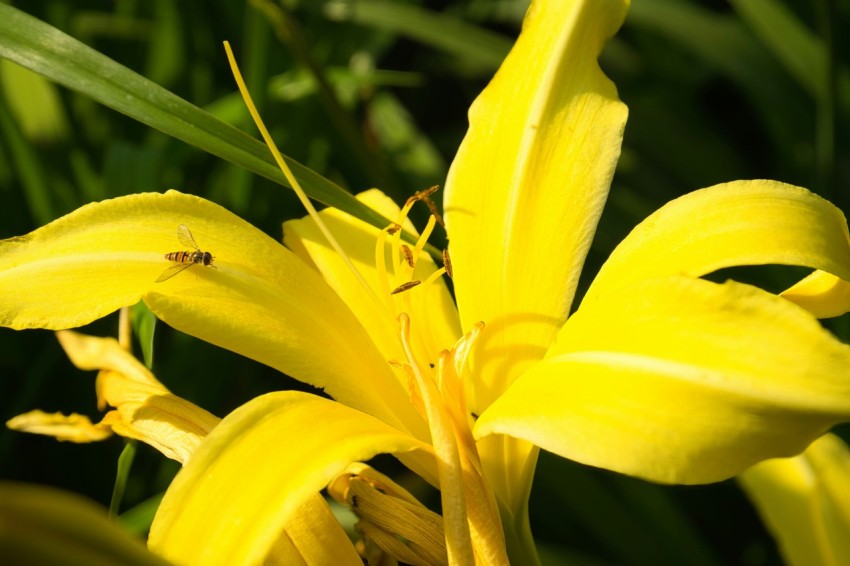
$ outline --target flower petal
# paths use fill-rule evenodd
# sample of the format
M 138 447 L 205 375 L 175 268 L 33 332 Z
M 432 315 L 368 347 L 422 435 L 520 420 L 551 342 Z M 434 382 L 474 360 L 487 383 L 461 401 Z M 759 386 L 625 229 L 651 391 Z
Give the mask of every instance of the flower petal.
M 818 270 L 780 294 L 784 298 L 793 302 L 806 309 L 818 318 L 831 318 L 850 312 L 850 282 L 823 271 Z
M 827 434 L 813 443 L 804 453 L 793 458 L 775 459 L 763 462 L 745 471 L 738 479 L 750 497 L 766 524 L 773 533 L 787 563 L 793 566 L 806 566 L 814 564 L 847 564 L 850 559 L 850 547 L 846 534 L 850 528 L 850 451 L 845 443 L 835 435 Z
M 317 564 L 338 565 L 350 564 L 358 566 L 363 563 L 346 533 L 334 516 L 328 504 L 320 494 L 316 493 L 308 497 L 300 505 L 295 516 L 285 524 L 284 530 L 265 559 L 264 564 L 294 565 L 299 564 L 310 565 Z
M 844 214 L 832 204 L 805 189 L 772 181 L 757 180 L 727 183 L 696 191 L 670 202 L 644 220 L 620 243 L 600 270 L 584 300 L 588 302 L 645 278 L 673 274 L 701 276 L 719 269 L 733 266 L 774 264 L 803 266 L 823 270 L 850 281 L 850 238 Z
M 57 337 L 71 360 L 78 368 L 86 370 L 101 370 L 97 379 L 98 400 L 101 410 L 107 405 L 117 408 L 106 415 L 101 424 L 108 426 L 117 434 L 144 442 L 160 451 L 166 456 L 182 463 L 186 462 L 209 432 L 219 423 L 220 419 L 192 403 L 173 394 L 163 385 L 134 357 L 120 346 L 115 339 L 93 337 L 70 331 L 59 331 Z
M 49 413 L 39 410 L 34 410 L 14 417 L 5 423 L 8 428 L 16 431 L 55 437 L 57 440 L 78 443 L 86 443 L 100 441 L 110 437 L 113 433 L 110 427 L 103 423 L 94 424 L 87 416 L 74 413 L 67 415 L 60 413 Z
M 446 183 L 445 210 L 454 270 L 454 283 L 464 330 L 480 320 L 486 322 L 489 347 L 478 354 L 478 371 L 485 385 L 470 407 L 481 412 L 518 374 L 527 363 L 541 357 L 568 314 L 580 272 L 607 195 L 619 153 L 627 110 L 617 97 L 615 87 L 601 71 L 596 60 L 604 44 L 622 24 L 628 2 L 621 0 L 551 0 L 532 3 L 519 39 L 492 81 L 470 108 L 470 128 L 453 163 Z
M 845 376 L 850 363 L 850 348 L 831 337 L 806 310 L 751 286 L 730 282 L 721 285 L 687 277 L 673 276 L 647 280 L 581 308 L 565 325 L 549 357 L 520 378 L 477 422 L 476 435 L 503 433 L 528 440 L 545 449 L 577 461 L 657 481 L 676 483 L 704 483 L 722 480 L 763 459 L 796 454 L 833 425 L 850 417 L 850 384 Z
M 375 418 L 330 400 L 299 392 L 277 392 L 256 398 L 230 414 L 213 431 L 170 486 L 152 525 L 149 544 L 156 552 L 179 563 L 189 560 L 206 564 L 236 564 L 259 563 L 268 553 L 285 524 L 294 521 L 301 504 L 321 490 L 352 461 L 365 461 L 380 453 L 406 453 L 419 450 L 424 455 L 431 454 L 429 446 Z M 233 486 L 240 486 L 238 498 L 233 495 Z
M 0 242 L 0 324 L 16 328 L 42 327 L 56 329 L 82 325 L 142 298 L 157 316 L 175 328 L 264 363 L 324 390 L 338 399 L 399 426 L 422 427 L 420 418 L 412 408 L 406 393 L 351 312 L 317 274 L 285 248 L 243 220 L 223 208 L 201 198 L 170 191 L 165 194 L 137 194 L 88 205 L 23 237 Z M 187 248 L 177 240 L 177 227 L 188 225 L 201 249 L 213 253 L 215 269 L 197 265 L 161 283 L 154 282 L 171 264 L 162 255 Z M 366 375 L 370 386 L 363 386 Z

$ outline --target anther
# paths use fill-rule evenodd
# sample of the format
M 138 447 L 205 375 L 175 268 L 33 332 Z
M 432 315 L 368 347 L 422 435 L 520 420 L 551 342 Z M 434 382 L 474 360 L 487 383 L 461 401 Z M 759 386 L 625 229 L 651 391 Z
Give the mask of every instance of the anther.
M 439 185 L 434 185 L 430 187 L 421 191 L 416 191 L 412 196 L 407 199 L 406 204 L 411 205 L 418 201 L 424 201 L 427 199 L 439 189 Z
M 413 288 L 421 284 L 421 281 L 417 280 L 412 280 L 414 281 L 409 281 L 400 285 L 390 292 L 392 294 L 398 294 Z
M 428 207 L 430 212 L 435 218 L 438 224 L 445 230 L 446 227 L 443 219 L 435 203 L 431 198 L 426 196 L 422 199 Z
M 395 234 L 401 230 L 401 225 L 397 223 L 392 223 L 385 228 L 386 233 L 390 235 L 394 235 Z
M 442 253 L 443 264 L 447 275 L 453 279 L 453 275 L 451 259 L 449 253 L 448 249 L 444 249 Z
M 401 248 L 402 254 L 406 263 L 407 263 L 409 267 L 414 268 L 415 264 L 413 252 L 409 246 L 405 244 L 401 244 Z

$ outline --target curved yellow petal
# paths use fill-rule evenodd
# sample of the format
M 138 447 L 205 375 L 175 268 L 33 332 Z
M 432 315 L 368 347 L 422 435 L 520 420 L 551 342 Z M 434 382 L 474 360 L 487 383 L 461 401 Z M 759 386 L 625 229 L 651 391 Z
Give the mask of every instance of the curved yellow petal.
M 520 37 L 500 69 L 469 111 L 470 128 L 451 167 L 446 184 L 445 212 L 454 271 L 454 282 L 463 329 L 469 329 L 480 320 L 489 325 L 476 356 L 481 385 L 470 405 L 473 411 L 481 411 L 515 378 L 527 363 L 540 358 L 567 316 L 582 266 L 606 198 L 619 154 L 627 109 L 617 98 L 616 89 L 599 68 L 597 58 L 605 42 L 622 24 L 628 3 L 624 0 L 543 0 L 531 4 Z
M 93 337 L 70 331 L 59 331 L 57 336 L 63 348 L 76 366 L 84 370 L 101 370 L 97 379 L 98 404 L 102 410 L 108 405 L 117 409 L 107 414 L 100 424 L 110 427 L 116 434 L 141 441 L 155 448 L 168 457 L 185 464 L 206 435 L 219 423 L 220 419 L 192 403 L 173 394 L 163 385 L 134 357 L 120 346 L 115 339 Z
M 706 483 L 725 479 L 761 460 L 798 453 L 833 425 L 850 417 L 849 347 L 834 339 L 806 310 L 751 286 L 730 282 L 721 285 L 687 277 L 673 276 L 646 280 L 582 308 L 565 324 L 549 357 L 529 370 L 478 420 L 475 431 L 478 436 L 495 433 L 517 436 L 570 459 L 661 482 L 680 483 Z
M 780 264 L 804 266 L 823 270 L 850 281 L 850 237 L 844 215 L 834 205 L 805 189 L 773 181 L 757 180 L 731 182 L 696 191 L 670 202 L 644 220 L 620 243 L 600 270 L 584 300 L 589 302 L 645 278 L 673 274 L 700 276 L 722 268 L 744 265 Z
M 268 365 L 326 391 L 339 400 L 398 425 L 421 428 L 420 418 L 410 406 L 406 393 L 353 314 L 316 273 L 284 247 L 229 211 L 201 198 L 170 191 L 127 196 L 87 205 L 29 234 L 0 243 L 0 325 L 21 328 L 39 327 L 56 329 L 78 326 L 143 299 L 157 316 L 175 328 Z M 179 225 L 187 225 L 201 250 L 213 253 L 215 269 L 197 264 L 163 282 L 155 281 L 172 264 L 163 254 L 176 251 L 188 251 L 177 235 Z
M 167 566 L 167 562 L 147 551 L 141 541 L 133 538 L 108 517 L 107 510 L 77 495 L 53 488 L 9 482 L 0 482 L 0 556 L 5 564 L 77 564 L 96 565 L 119 564 L 129 566 Z
M 169 487 L 151 529 L 149 545 L 157 553 L 181 563 L 238 565 L 259 563 L 268 553 L 285 524 L 297 520 L 296 514 L 302 503 L 320 491 L 352 461 L 365 461 L 380 453 L 431 452 L 428 445 L 370 416 L 330 400 L 299 392 L 278 392 L 256 398 L 230 414 L 212 432 Z
M 262 563 L 272 565 L 278 564 L 287 566 L 301 564 L 306 566 L 323 565 L 332 566 L 350 564 L 359 566 L 362 561 L 347 535 L 333 514 L 327 502 L 319 493 L 306 497 L 299 507 L 296 514 L 285 525 L 284 530 Z
M 827 272 L 817 270 L 796 284 L 782 292 L 780 296 L 795 303 L 804 308 L 819 318 L 831 318 L 850 312 L 850 282 L 844 280 Z
M 110 427 L 103 423 L 94 424 L 87 416 L 74 413 L 67 415 L 60 413 L 49 413 L 39 410 L 34 410 L 14 417 L 5 423 L 8 428 L 16 431 L 55 437 L 57 440 L 78 443 L 86 443 L 100 441 L 110 437 L 113 433 Z
M 415 269 L 411 269 L 396 250 L 394 254 L 391 237 L 385 237 L 383 270 L 379 270 L 376 261 L 376 243 L 382 235 L 380 230 L 337 209 L 327 208 L 319 213 L 328 228 L 332 232 L 369 287 L 365 289 L 340 256 L 331 249 L 311 217 L 284 222 L 284 243 L 298 255 L 316 267 L 327 282 L 346 303 L 366 329 L 385 359 L 404 359 L 405 355 L 400 343 L 397 317 L 400 312 L 406 312 L 411 316 L 418 349 L 435 364 L 438 351 L 452 346 L 461 335 L 457 309 L 442 277 L 393 296 L 390 291 L 411 280 L 425 281 L 438 269 L 431 257 L 423 251 L 416 258 Z M 356 198 L 387 218 L 396 219 L 400 209 L 389 197 L 374 189 L 360 194 Z M 411 234 L 417 234 L 415 229 L 408 220 L 403 227 Z
M 741 473 L 738 480 L 753 502 L 762 518 L 775 537 L 785 559 L 790 566 L 827 565 L 837 566 L 850 563 L 850 545 L 846 536 L 850 528 L 850 451 L 845 443 L 835 435 L 828 434 L 815 441 L 802 455 L 791 458 L 767 460 Z

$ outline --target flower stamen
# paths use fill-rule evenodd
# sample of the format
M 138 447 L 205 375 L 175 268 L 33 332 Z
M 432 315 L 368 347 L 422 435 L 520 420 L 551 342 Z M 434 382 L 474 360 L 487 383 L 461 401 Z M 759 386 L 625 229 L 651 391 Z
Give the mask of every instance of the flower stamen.
M 394 367 L 401 369 L 407 377 L 407 392 L 412 405 L 422 418 L 427 422 L 427 416 L 420 391 L 413 371 L 409 364 L 397 361 L 398 360 L 390 360 L 389 364 Z
M 411 269 L 415 268 L 415 260 L 414 255 L 410 247 L 405 244 L 401 244 L 401 249 L 404 260 Z
M 445 271 L 449 278 L 453 278 L 453 272 L 451 260 L 448 248 L 443 250 L 442 255 L 443 263 Z
M 421 284 L 423 282 L 419 280 L 411 280 L 400 285 L 390 292 L 393 295 L 398 294 L 413 288 Z
M 446 537 L 450 562 L 457 564 L 474 564 L 471 538 L 467 517 L 462 468 L 455 428 L 450 414 L 431 374 L 431 370 L 425 370 L 415 354 L 411 340 L 410 317 L 405 313 L 401 313 L 399 317 L 401 341 L 417 386 L 422 396 L 437 464 Z
M 442 518 L 424 506 L 404 490 L 371 468 L 361 464 L 359 472 L 352 470 L 337 477 L 328 487 L 328 491 L 333 498 L 349 507 L 358 517 L 357 529 L 363 534 L 366 540 L 375 544 L 385 553 L 400 561 L 411 564 L 448 564 L 448 559 Z

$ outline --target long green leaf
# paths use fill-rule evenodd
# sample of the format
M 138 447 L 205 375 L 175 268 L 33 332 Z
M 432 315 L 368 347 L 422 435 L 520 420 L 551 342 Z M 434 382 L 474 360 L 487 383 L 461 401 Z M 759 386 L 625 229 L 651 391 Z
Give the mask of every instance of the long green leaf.
M 264 144 L 218 119 L 145 78 L 47 24 L 5 4 L 0 4 L 0 55 L 152 127 L 278 183 L 288 185 Z M 289 165 L 309 196 L 323 203 L 345 211 L 380 228 L 387 227 L 389 221 L 365 206 L 336 184 L 296 161 L 286 158 Z
M 389 0 L 360 0 L 356 2 L 332 2 L 325 5 L 325 13 L 330 19 L 345 20 L 401 34 L 457 57 L 466 59 L 488 71 L 496 69 L 510 50 L 513 40 L 498 33 L 470 24 L 452 16 L 428 10 L 416 5 Z
M 742 19 L 796 80 L 814 97 L 820 98 L 824 97 L 826 56 L 823 44 L 803 23 L 796 19 L 792 12 L 781 2 L 775 2 L 771 0 L 731 0 L 731 4 Z

